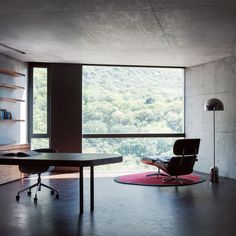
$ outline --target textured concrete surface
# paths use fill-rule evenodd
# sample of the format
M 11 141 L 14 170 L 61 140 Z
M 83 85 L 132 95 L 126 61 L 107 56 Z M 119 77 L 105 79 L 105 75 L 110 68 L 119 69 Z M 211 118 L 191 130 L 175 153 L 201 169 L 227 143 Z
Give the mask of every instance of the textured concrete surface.
M 232 55 L 236 53 L 236 16 L 235 12 L 236 6 L 235 0 L 202 0 L 198 1 L 192 0 L 131 0 L 127 1 L 123 0 L 86 1 L 80 0 L 57 0 L 37 1 L 26 0 L 22 1 L 12 0 L 10 1 L 0 1 L 0 42 L 27 53 L 24 55 L 0 46 L 0 52 L 15 57 L 24 61 L 92 63 L 97 64 L 147 65 L 166 66 L 191 66 L 216 60 Z
M 188 68 L 186 72 L 186 131 L 187 137 L 198 137 L 202 139 L 199 157 L 199 161 L 195 166 L 198 171 L 209 172 L 210 168 L 213 164 L 213 113 L 204 111 L 204 105 L 207 100 L 214 97 L 220 99 L 224 104 L 225 110 L 216 112 L 216 165 L 219 167 L 220 175 L 232 178 L 236 178 L 236 116 L 236 57 L 230 57 L 225 59 L 210 63 Z

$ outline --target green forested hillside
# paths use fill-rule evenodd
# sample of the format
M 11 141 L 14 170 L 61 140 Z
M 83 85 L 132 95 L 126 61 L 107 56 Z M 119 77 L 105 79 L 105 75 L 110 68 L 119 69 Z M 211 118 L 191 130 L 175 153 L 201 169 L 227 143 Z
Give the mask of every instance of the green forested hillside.
M 179 133 L 183 132 L 183 70 L 179 69 L 128 67 L 119 67 L 83 66 L 83 133 Z M 123 167 L 129 167 L 134 164 L 140 165 L 140 157 L 148 155 L 168 154 L 171 150 L 173 139 L 164 139 L 138 138 L 134 139 L 129 138 L 125 139 L 85 139 L 83 145 L 85 151 L 98 152 L 116 152 L 126 156 Z
M 83 66 L 83 134 L 137 133 L 179 133 L 183 132 L 183 124 L 184 118 L 183 107 L 183 81 L 184 83 L 183 69 L 149 68 L 131 67 L 91 66 Z M 163 155 L 171 154 L 174 138 L 128 138 L 98 139 L 88 138 L 83 140 L 83 152 L 99 152 L 118 153 L 124 156 L 124 161 L 122 164 L 105 166 L 105 168 L 114 168 L 131 169 L 143 167 L 139 159 L 144 156 Z M 46 133 L 47 129 L 47 69 L 43 68 L 35 68 L 34 74 L 33 93 L 33 127 L 34 133 Z M 48 146 L 48 139 L 37 139 L 33 139 L 32 147 L 36 148 Z
M 143 133 L 147 132 L 156 133 L 171 133 L 182 132 L 183 128 L 183 82 L 182 71 L 175 69 L 170 70 L 164 69 L 145 68 L 107 67 L 90 67 L 86 66 L 83 71 L 83 113 L 84 123 L 83 129 L 84 133 Z

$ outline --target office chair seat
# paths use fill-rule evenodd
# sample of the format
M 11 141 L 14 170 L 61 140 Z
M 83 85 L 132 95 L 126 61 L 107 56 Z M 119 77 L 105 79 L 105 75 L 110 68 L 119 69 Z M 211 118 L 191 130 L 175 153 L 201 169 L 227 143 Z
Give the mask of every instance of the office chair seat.
M 24 191 L 28 190 L 28 196 L 31 196 L 31 189 L 35 187 L 36 187 L 36 190 L 34 199 L 34 203 L 37 203 L 38 197 L 37 199 L 37 195 L 38 191 L 40 191 L 42 186 L 51 190 L 51 193 L 53 196 L 56 191 L 56 196 L 57 200 L 59 198 L 59 194 L 57 190 L 48 185 L 42 183 L 41 180 L 41 174 L 48 171 L 50 167 L 51 166 L 44 166 L 36 165 L 38 166 L 32 165 L 19 165 L 19 169 L 22 173 L 29 174 L 37 174 L 38 176 L 37 183 L 34 184 L 18 192 L 16 196 L 16 200 L 19 201 L 20 197 L 20 193 L 24 192 Z M 43 148 L 45 149 L 39 149 L 33 150 L 40 153 L 57 153 L 57 151 L 53 149 L 47 148 Z

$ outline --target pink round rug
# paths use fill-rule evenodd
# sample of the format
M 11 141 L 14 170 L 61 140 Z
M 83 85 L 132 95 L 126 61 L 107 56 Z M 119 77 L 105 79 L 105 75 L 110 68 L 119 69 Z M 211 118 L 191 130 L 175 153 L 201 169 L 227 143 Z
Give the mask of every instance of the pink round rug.
M 193 174 L 178 176 L 181 178 L 181 182 L 179 181 L 174 180 L 166 182 L 163 180 L 169 176 L 146 176 L 157 172 L 145 172 L 143 173 L 138 173 L 115 177 L 114 180 L 115 182 L 125 184 L 139 185 L 152 186 L 179 186 L 196 184 L 205 181 L 201 176 Z

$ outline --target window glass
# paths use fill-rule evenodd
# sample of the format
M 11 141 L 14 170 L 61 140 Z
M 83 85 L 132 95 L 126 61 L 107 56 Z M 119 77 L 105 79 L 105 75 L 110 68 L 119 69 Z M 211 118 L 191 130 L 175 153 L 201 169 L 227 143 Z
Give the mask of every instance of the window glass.
M 31 138 L 31 150 L 42 148 L 49 148 L 49 138 Z
M 46 134 L 47 132 L 47 104 L 47 75 L 48 71 L 47 68 L 40 68 L 34 67 L 33 70 L 33 134 Z
M 88 134 L 135 133 L 184 133 L 184 69 L 178 68 L 159 68 L 137 67 L 92 66 L 83 66 L 83 134 Z
M 144 164 L 141 161 L 142 157 L 163 156 L 167 156 L 172 155 L 173 145 L 175 138 L 106 138 L 83 138 L 83 152 L 92 153 L 111 153 L 118 154 L 123 156 L 123 162 L 121 163 L 110 165 L 97 166 L 96 169 L 101 170 L 131 170 L 152 169 L 156 169 L 156 167 Z

